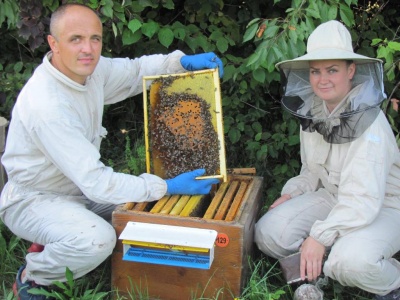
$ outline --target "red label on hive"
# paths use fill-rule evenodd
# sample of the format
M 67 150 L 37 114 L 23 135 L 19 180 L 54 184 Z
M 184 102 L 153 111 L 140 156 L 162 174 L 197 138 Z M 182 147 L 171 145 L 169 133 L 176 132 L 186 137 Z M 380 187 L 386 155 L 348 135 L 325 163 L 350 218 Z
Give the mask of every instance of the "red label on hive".
M 218 233 L 217 237 L 216 238 L 216 242 L 215 242 L 218 247 L 224 247 L 228 246 L 229 242 L 229 238 L 227 234 L 223 233 Z

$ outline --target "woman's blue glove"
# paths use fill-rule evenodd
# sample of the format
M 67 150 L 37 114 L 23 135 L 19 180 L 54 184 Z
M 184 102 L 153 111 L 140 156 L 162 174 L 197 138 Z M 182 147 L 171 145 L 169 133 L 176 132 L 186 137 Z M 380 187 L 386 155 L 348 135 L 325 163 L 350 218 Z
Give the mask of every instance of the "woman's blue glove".
M 223 68 L 223 64 L 216 54 L 212 52 L 207 52 L 209 53 L 205 53 L 193 55 L 186 55 L 182 57 L 181 58 L 180 62 L 184 69 L 191 71 L 193 71 L 205 69 L 214 69 L 218 67 L 220 79 L 221 77 L 222 79 L 224 71 Z
M 206 169 L 196 169 L 196 170 L 180 174 L 174 178 L 165 180 L 167 184 L 167 193 L 171 195 L 174 194 L 190 195 L 205 194 L 209 193 L 213 184 L 219 183 L 219 179 L 195 179 L 195 178 L 204 174 Z

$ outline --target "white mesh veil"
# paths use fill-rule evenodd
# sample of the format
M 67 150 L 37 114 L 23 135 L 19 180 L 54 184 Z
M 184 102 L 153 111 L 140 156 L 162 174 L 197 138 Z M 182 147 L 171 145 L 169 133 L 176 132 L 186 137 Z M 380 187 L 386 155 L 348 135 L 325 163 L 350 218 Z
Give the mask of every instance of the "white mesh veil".
M 285 65 L 280 65 L 282 85 L 284 89 L 284 95 L 282 99 L 282 106 L 300 119 L 301 125 L 304 131 L 312 132 L 316 131 L 323 135 L 326 142 L 337 144 L 350 142 L 360 136 L 372 123 L 380 112 L 380 105 L 386 97 L 383 86 L 383 75 L 382 64 L 377 61 L 359 61 L 355 60 L 356 66 L 356 71 L 352 81 L 352 89 L 335 109 L 330 114 L 327 109 L 324 102 L 313 93 L 309 80 L 309 68 L 301 67 L 290 65 L 286 68 Z

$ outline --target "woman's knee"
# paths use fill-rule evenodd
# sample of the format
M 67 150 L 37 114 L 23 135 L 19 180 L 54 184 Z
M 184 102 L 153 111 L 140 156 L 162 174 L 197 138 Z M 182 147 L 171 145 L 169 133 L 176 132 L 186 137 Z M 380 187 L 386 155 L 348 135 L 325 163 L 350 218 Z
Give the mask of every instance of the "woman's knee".
M 255 226 L 255 242 L 260 250 L 264 253 L 275 258 L 280 258 L 288 255 L 298 250 L 299 247 L 303 238 L 297 235 L 290 222 L 289 222 L 280 216 L 272 213 L 268 213 L 263 216 Z
M 352 243 L 344 247 L 333 247 L 324 266 L 324 273 L 328 276 L 346 285 L 357 286 L 359 282 L 364 282 L 368 277 L 368 281 L 378 280 L 382 275 L 382 266 L 381 262 L 382 258 L 379 254 L 375 253 L 367 249 L 361 249 Z

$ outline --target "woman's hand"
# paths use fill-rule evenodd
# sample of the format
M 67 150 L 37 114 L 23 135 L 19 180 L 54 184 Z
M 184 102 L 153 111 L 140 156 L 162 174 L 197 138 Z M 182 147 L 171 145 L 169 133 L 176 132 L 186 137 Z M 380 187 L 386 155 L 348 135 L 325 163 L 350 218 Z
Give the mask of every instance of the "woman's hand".
M 281 197 L 274 201 L 272 205 L 270 206 L 268 210 L 270 210 L 285 202 L 286 202 L 286 201 L 291 199 L 291 196 L 288 194 L 283 194 Z
M 312 281 L 316 279 L 321 274 L 322 270 L 322 263 L 325 252 L 325 246 L 317 241 L 313 237 L 308 237 L 303 243 L 300 249 L 301 254 L 300 267 L 300 271 L 301 279 L 305 280 L 307 275 L 308 281 Z

